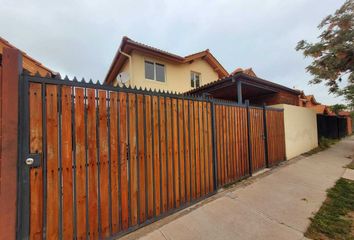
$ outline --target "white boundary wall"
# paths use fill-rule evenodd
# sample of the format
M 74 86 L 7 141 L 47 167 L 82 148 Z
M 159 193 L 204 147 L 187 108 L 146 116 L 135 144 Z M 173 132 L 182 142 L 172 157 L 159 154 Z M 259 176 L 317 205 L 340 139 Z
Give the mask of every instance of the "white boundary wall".
M 314 110 L 307 108 L 284 104 L 279 104 L 271 106 L 274 107 L 284 109 L 284 119 L 285 135 L 286 157 L 288 159 L 290 159 L 315 148 L 318 146 L 317 123 L 316 113 Z

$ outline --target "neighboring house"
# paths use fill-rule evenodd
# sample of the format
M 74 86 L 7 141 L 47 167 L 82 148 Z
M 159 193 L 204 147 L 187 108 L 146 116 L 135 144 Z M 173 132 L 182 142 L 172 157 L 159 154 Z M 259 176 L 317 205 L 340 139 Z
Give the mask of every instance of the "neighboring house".
M 105 84 L 112 84 L 116 86 L 119 82 L 119 76 L 124 75 L 124 79 L 129 79 L 125 84 L 133 87 L 162 90 L 174 91 L 182 93 L 206 84 L 229 75 L 225 69 L 211 53 L 208 49 L 204 51 L 196 53 L 183 57 L 134 41 L 127 37 L 123 37 L 122 41 L 110 67 L 105 80 Z
M 41 76 L 45 76 L 48 75 L 51 77 L 55 77 L 58 73 L 51 70 L 45 66 L 43 65 L 38 61 L 29 56 L 24 52 L 20 50 L 19 51 L 21 52 L 22 56 L 23 68 L 32 74 L 35 74 L 37 71 Z M 17 49 L 16 47 L 11 44 L 6 40 L 0 37 L 0 66 L 2 61 L 1 61 L 4 47 L 5 48 L 10 48 Z
M 353 133 L 352 129 L 353 131 L 353 124 L 352 120 L 351 113 L 347 111 L 340 111 L 338 114 L 338 116 L 345 117 L 347 122 L 347 131 L 348 135 L 352 134 Z
M 315 95 L 305 95 L 304 92 L 301 92 L 301 94 L 299 98 L 299 106 L 300 106 L 313 109 L 317 114 L 321 114 L 334 116 L 335 114 L 331 111 L 329 107 L 318 102 L 316 100 L 314 96 Z
M 235 69 L 230 75 L 235 75 L 236 73 L 240 73 L 240 72 L 244 73 L 253 77 L 257 77 L 257 76 L 253 70 L 254 69 L 250 68 L 244 69 L 239 67 Z

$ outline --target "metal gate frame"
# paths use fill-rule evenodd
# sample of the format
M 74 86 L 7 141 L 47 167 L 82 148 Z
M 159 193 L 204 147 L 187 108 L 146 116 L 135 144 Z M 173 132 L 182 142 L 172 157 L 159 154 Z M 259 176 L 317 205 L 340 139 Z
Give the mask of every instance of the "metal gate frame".
M 252 155 L 251 151 L 252 141 L 250 137 L 250 106 L 248 100 L 242 105 L 232 102 L 214 99 L 202 96 L 178 95 L 174 93 L 158 92 L 127 87 L 115 87 L 92 82 L 78 81 L 74 78 L 73 82 L 66 78 L 60 79 L 44 78 L 38 75 L 34 76 L 30 76 L 26 73 L 20 76 L 19 93 L 19 114 L 18 159 L 18 198 L 17 205 L 18 209 L 17 216 L 17 239 L 27 239 L 29 235 L 30 221 L 30 168 L 41 165 L 42 160 L 46 158 L 46 145 L 43 145 L 43 154 L 30 154 L 30 145 L 29 106 L 29 82 L 39 83 L 43 86 L 47 84 L 62 85 L 67 85 L 75 87 L 90 88 L 109 91 L 118 92 L 146 94 L 152 94 L 156 96 L 171 97 L 189 100 L 198 100 L 210 103 L 211 119 L 212 154 L 213 176 L 214 188 L 212 192 L 204 197 L 167 212 L 166 213 L 142 223 L 116 235 L 111 238 L 126 234 L 148 224 L 196 203 L 216 193 L 219 188 L 217 182 L 218 175 L 217 174 L 217 155 L 215 121 L 215 104 L 243 107 L 247 109 L 248 149 L 249 174 L 244 178 L 252 176 Z M 268 155 L 266 110 L 284 111 L 274 108 L 263 106 L 263 118 L 264 136 L 265 167 L 269 167 Z M 45 135 L 47 130 L 43 124 L 42 134 Z M 43 186 L 45 186 L 46 175 L 43 175 Z M 45 96 L 45 87 L 42 88 L 42 96 Z M 42 104 L 42 110 L 45 114 L 45 104 Z M 47 198 L 45 189 L 43 192 L 43 198 Z M 42 212 L 44 221 L 46 217 L 45 211 Z M 47 232 L 44 226 L 43 231 L 43 236 Z M 43 208 L 47 207 L 43 201 Z

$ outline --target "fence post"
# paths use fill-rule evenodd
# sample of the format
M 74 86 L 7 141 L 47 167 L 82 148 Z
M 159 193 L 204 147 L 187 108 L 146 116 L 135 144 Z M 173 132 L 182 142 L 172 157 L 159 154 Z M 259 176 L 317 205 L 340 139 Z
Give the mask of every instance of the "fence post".
M 265 153 L 266 167 L 269 168 L 269 164 L 268 151 L 268 139 L 267 122 L 267 116 L 266 118 L 267 114 L 266 106 L 267 105 L 263 104 L 263 116 L 264 124 L 263 122 L 264 126 L 264 139 L 265 149 Z
M 17 182 L 18 144 L 18 140 L 19 94 L 19 77 L 22 70 L 22 56 L 18 49 L 3 48 L 2 65 L 1 98 L 1 117 L 2 119 L 0 128 L 2 133 L 1 145 L 0 170 L 0 239 L 15 239 L 16 237 L 17 196 Z
M 249 170 L 249 174 L 251 177 L 253 172 L 252 167 L 253 169 L 252 162 L 252 154 L 251 137 L 250 120 L 250 113 L 249 104 L 249 100 L 246 100 L 245 102 L 247 110 L 247 121 L 248 139 L 248 150 Z
M 216 191 L 218 187 L 217 186 L 218 182 L 217 181 L 217 161 L 216 146 L 215 121 L 215 104 L 214 100 L 211 99 L 211 107 L 212 125 L 212 141 L 213 147 L 212 145 L 213 153 L 213 172 L 214 180 L 213 178 L 214 184 L 214 190 Z

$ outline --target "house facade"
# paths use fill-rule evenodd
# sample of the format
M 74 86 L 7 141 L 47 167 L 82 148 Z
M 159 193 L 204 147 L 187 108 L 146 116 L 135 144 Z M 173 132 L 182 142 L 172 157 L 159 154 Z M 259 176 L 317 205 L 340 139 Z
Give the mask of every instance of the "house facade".
M 124 83 L 133 87 L 170 91 L 182 93 L 214 81 L 219 78 L 228 76 L 228 72 L 224 68 L 212 54 L 207 50 L 183 57 L 155 48 L 134 41 L 127 37 L 123 37 L 122 41 L 105 79 L 105 83 L 115 85 Z

